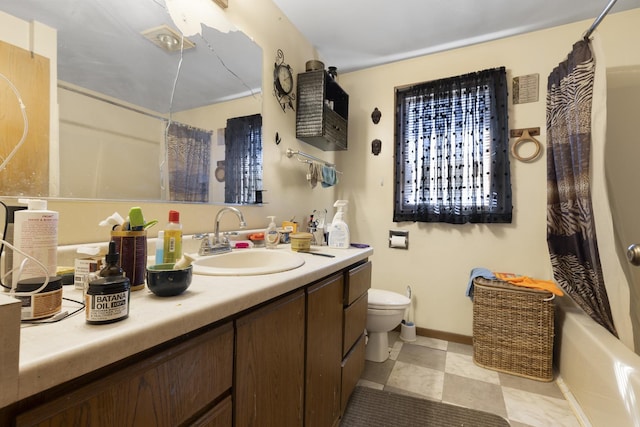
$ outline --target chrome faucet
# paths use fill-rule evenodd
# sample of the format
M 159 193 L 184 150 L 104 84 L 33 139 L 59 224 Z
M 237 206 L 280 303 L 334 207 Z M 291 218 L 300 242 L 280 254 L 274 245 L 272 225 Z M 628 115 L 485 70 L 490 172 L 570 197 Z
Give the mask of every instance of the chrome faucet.
M 219 224 L 222 217 L 225 212 L 231 212 L 235 213 L 238 218 L 240 222 L 240 228 L 246 228 L 246 223 L 244 217 L 241 211 L 234 207 L 223 207 L 217 214 L 215 218 L 215 227 L 211 247 L 211 253 L 220 253 L 227 252 L 231 251 L 231 247 L 229 241 L 225 236 L 221 239 L 219 234 Z
M 212 249 L 211 244 L 210 237 L 208 233 L 202 233 L 198 234 L 194 234 L 193 239 L 202 240 L 198 253 L 199 256 L 209 255 L 212 253 Z

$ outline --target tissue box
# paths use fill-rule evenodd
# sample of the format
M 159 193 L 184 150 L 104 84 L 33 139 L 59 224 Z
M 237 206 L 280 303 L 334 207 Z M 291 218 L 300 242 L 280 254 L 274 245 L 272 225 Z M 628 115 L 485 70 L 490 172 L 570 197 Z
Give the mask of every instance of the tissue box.
M 97 273 L 102 269 L 103 265 L 103 261 L 101 257 L 87 257 L 85 258 L 79 258 L 75 259 L 75 265 L 74 284 L 76 289 L 84 289 L 84 284 L 86 276 L 91 273 Z

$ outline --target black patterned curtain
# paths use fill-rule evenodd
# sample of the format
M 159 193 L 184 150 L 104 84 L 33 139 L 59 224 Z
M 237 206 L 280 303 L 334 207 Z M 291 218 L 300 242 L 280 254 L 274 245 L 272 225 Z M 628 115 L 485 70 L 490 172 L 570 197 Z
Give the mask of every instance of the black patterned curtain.
M 470 223 L 511 223 L 512 209 L 508 139 L 508 100 L 505 68 L 501 67 L 421 84 L 396 90 L 395 202 L 394 209 L 394 221 L 442 222 L 455 224 Z
M 169 125 L 167 143 L 169 179 L 169 185 L 170 201 L 209 202 L 209 187 L 211 148 L 211 132 L 174 122 Z
M 225 203 L 235 203 L 250 204 L 256 202 L 256 190 L 262 190 L 262 118 L 260 114 L 228 119 L 225 133 Z
M 567 60 L 559 64 L 548 77 L 548 86 L 546 114 L 547 138 L 547 238 L 554 278 L 559 285 L 598 323 L 617 336 L 604 283 L 595 231 L 590 186 L 591 117 L 595 63 L 588 41 L 582 40 L 575 44 Z

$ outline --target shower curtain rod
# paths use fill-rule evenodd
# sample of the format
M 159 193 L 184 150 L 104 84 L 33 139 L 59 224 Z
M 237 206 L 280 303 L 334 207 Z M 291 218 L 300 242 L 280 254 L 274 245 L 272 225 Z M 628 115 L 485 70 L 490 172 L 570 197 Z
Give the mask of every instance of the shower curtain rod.
M 618 0 L 610 0 L 610 2 L 609 3 L 601 13 L 594 21 L 590 27 L 585 34 L 584 37 L 585 40 L 589 38 L 593 32 L 608 13 L 617 1 Z

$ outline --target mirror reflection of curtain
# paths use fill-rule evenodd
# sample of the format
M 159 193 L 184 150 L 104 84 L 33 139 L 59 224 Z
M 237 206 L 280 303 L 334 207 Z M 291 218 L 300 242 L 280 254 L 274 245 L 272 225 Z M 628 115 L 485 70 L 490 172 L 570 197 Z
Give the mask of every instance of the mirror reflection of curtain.
M 209 196 L 209 179 L 211 167 L 211 132 L 178 123 L 172 122 L 169 127 L 167 140 L 170 201 L 208 202 Z
M 227 120 L 225 135 L 225 203 L 240 203 L 245 204 L 256 203 L 256 190 L 262 190 L 262 118 L 260 114 L 250 115 L 251 116 L 238 117 Z

